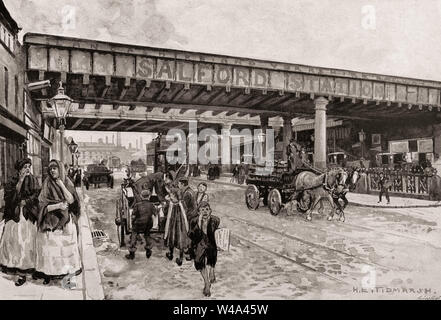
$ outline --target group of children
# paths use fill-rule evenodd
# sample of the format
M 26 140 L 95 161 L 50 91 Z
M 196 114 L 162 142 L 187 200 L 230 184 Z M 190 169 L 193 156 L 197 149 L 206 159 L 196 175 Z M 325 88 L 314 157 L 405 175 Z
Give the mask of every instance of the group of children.
M 180 178 L 176 185 L 169 176 L 164 175 L 164 184 L 167 195 L 165 203 L 161 206 L 166 216 L 164 232 L 164 242 L 168 250 L 166 257 L 171 261 L 174 256 L 174 249 L 178 250 L 178 256 L 175 261 L 177 265 L 181 267 L 185 254 L 187 262 L 193 260 L 196 270 L 200 271 L 205 283 L 203 292 L 205 296 L 210 296 L 210 286 L 215 280 L 214 270 L 217 259 L 217 248 L 215 238 L 215 232 L 220 223 L 220 219 L 212 214 L 207 192 L 207 184 L 203 182 L 198 185 L 195 193 L 188 184 L 188 178 Z M 146 258 L 150 258 L 152 245 L 150 234 L 153 224 L 153 217 L 158 215 L 157 209 L 150 200 L 151 191 L 145 188 L 140 195 L 140 200 L 135 203 L 133 209 L 132 232 L 130 239 L 129 254 L 125 255 L 127 259 L 134 259 L 137 243 L 138 235 L 143 235 L 145 239 Z

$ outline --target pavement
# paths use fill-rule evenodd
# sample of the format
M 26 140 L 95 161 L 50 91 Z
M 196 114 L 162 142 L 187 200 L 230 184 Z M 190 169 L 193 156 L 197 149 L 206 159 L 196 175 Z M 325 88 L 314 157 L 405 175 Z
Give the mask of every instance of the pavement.
M 378 195 L 372 194 L 366 194 L 352 193 L 350 192 L 346 195 L 350 205 L 365 207 L 378 208 L 414 208 L 437 207 L 441 207 L 441 201 L 434 201 L 403 197 L 398 197 L 394 195 L 390 195 L 390 204 L 388 204 L 384 198 L 382 203 L 378 203 Z M 193 181 L 199 181 L 219 183 L 220 184 L 233 186 L 245 189 L 247 188 L 247 184 L 240 185 L 236 183 L 231 183 L 231 175 L 224 175 L 217 179 L 213 181 L 207 180 L 206 175 L 202 173 L 201 177 L 196 178 L 192 177 Z
M 28 281 L 21 287 L 16 287 L 14 283 L 17 276 L 0 273 L 0 300 L 100 300 L 104 299 L 104 294 L 101 282 L 101 277 L 98 268 L 96 253 L 93 245 L 89 219 L 83 199 L 84 199 L 82 190 L 77 188 L 81 200 L 82 212 L 79 221 L 79 235 L 80 253 L 82 258 L 83 272 L 77 276 L 70 277 L 71 284 L 70 288 L 63 285 L 63 280 L 59 281 L 53 281 L 48 285 L 43 285 L 41 280 L 34 280 L 28 275 Z M 0 237 L 3 231 L 4 221 L 0 222 Z

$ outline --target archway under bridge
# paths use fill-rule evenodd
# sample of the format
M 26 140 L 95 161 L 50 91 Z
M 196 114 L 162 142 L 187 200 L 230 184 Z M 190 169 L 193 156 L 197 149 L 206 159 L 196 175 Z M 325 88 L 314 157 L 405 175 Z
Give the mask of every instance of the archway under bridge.
M 281 117 L 284 124 L 284 142 L 288 143 L 291 132 L 291 119 L 298 116 L 315 119 L 315 162 L 318 167 L 326 166 L 326 118 L 333 117 L 344 119 L 375 120 L 380 118 L 395 121 L 402 119 L 426 119 L 439 122 L 441 110 L 440 98 L 441 82 L 431 81 L 277 62 L 174 50 L 129 45 L 40 34 L 25 34 L 24 45 L 27 61 L 26 82 L 50 80 L 52 87 L 31 93 L 34 101 L 41 101 L 43 111 L 50 116 L 44 101 L 56 94 L 57 82 L 62 81 L 65 85 L 67 94 L 79 104 L 68 122 L 68 128 L 89 128 L 88 130 L 106 130 L 127 131 L 144 129 L 161 128 L 161 120 L 165 126 L 183 123 L 186 115 L 194 119 L 208 117 L 220 119 L 241 125 L 253 116 L 257 116 L 261 127 L 269 126 L 271 116 Z M 155 108 L 163 113 L 163 118 L 153 118 Z M 214 122 L 199 121 L 207 126 L 220 126 Z M 252 121 L 242 125 L 247 126 L 256 125 Z M 173 109 L 179 114 L 170 117 Z

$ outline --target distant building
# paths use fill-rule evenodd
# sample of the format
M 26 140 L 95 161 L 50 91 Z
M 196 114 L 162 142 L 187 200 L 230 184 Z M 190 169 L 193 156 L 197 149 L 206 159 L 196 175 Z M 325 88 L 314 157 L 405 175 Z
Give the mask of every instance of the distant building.
M 131 148 L 131 144 L 129 144 L 129 148 L 120 145 L 112 143 L 108 143 L 108 138 L 106 137 L 106 144 L 101 138 L 96 142 L 78 142 L 80 156 L 78 159 L 78 164 L 82 166 L 95 163 L 99 163 L 103 160 L 107 161 L 107 163 L 110 163 L 110 159 L 114 156 L 118 157 L 122 164 L 129 164 L 131 160 L 140 158 L 144 155 L 140 155 L 139 150 Z M 120 138 L 117 134 L 117 144 L 119 140 L 120 142 Z
M 14 165 L 17 159 L 26 155 L 26 145 L 27 131 L 28 127 L 25 123 L 23 98 L 24 94 L 23 85 L 23 69 L 26 64 L 22 53 L 21 46 L 18 41 L 18 33 L 20 29 L 6 8 L 2 0 L 0 0 L 0 211 L 4 204 L 4 188 L 5 184 L 15 173 Z M 40 165 L 36 163 L 37 168 Z

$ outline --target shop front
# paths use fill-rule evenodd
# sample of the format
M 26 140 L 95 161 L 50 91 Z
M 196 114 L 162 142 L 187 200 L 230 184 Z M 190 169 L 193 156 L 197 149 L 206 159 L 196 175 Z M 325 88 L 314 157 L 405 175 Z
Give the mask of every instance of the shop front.
M 434 162 L 435 157 L 433 145 L 434 145 L 434 141 L 432 137 L 425 137 L 427 138 L 405 139 L 397 140 L 393 140 L 389 141 L 389 157 L 392 161 L 394 167 L 400 166 L 403 168 L 410 168 L 414 167 L 420 169 L 418 170 L 424 169 L 429 166 Z M 384 163 L 384 158 L 382 162 Z
M 7 182 L 10 181 L 15 172 L 15 164 L 17 160 L 25 156 L 26 152 L 26 146 L 25 142 L 26 134 L 26 129 L 11 120 L 4 117 L 5 116 L 0 115 L 0 211 L 4 204 L 4 188 Z

